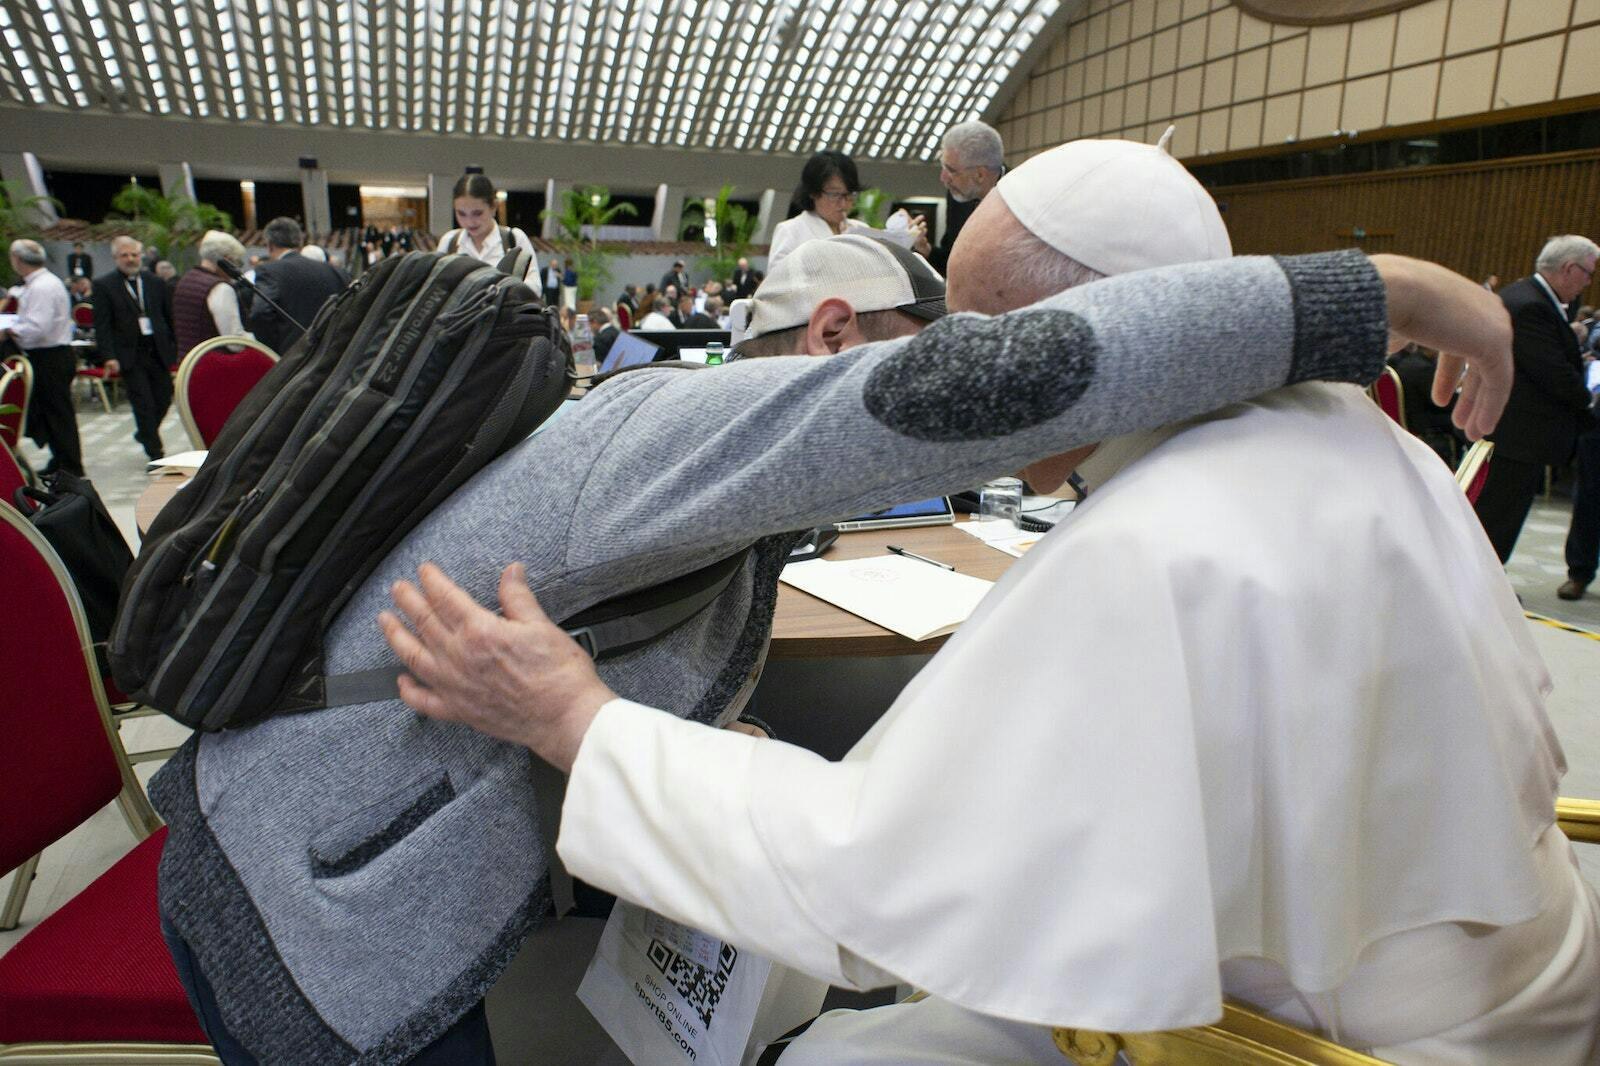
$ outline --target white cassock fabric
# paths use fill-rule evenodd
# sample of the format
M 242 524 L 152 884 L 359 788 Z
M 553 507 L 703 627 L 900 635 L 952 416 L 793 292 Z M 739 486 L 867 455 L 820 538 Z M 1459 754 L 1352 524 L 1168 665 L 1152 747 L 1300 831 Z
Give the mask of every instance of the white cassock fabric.
M 1565 762 L 1542 707 L 1549 684 L 1513 595 L 1471 509 L 1441 463 L 1350 386 L 1300 385 L 1154 435 L 1108 442 L 1083 468 L 1095 491 L 1009 573 L 843 762 L 830 763 L 794 747 L 704 728 L 618 700 L 599 713 L 571 774 L 558 851 L 573 875 L 837 984 L 911 983 L 966 1009 L 1013 1021 L 1111 1030 L 1185 1027 L 1216 1019 L 1228 960 L 1259 959 L 1301 993 L 1337 996 L 1354 973 L 1366 1002 L 1383 979 L 1356 966 L 1400 938 L 1461 930 L 1460 922 L 1556 931 L 1537 944 L 1490 935 L 1444 937 L 1439 967 L 1476 976 L 1477 1001 L 1434 1004 L 1419 1021 L 1440 1033 L 1515 996 L 1506 973 L 1534 974 L 1558 953 L 1575 892 L 1537 853 Z M 1383 1044 L 1429 1031 L 1373 1032 L 1345 1012 L 1340 1027 Z M 1577 945 L 1595 977 L 1592 921 Z M 1531 969 L 1504 965 L 1508 950 L 1533 958 Z
M 767 269 L 768 273 L 787 255 L 809 240 L 824 239 L 836 235 L 828 223 L 815 212 L 809 210 L 775 225 L 767 257 Z M 908 232 L 877 229 L 858 219 L 847 219 L 840 234 L 860 234 L 896 243 L 908 248 L 912 245 L 914 239 Z

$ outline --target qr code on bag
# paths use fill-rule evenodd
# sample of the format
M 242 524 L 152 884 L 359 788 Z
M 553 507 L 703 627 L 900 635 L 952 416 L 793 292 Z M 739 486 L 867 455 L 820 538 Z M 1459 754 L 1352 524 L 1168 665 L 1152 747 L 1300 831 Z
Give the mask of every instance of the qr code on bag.
M 709 1031 L 713 1015 L 731 977 L 739 953 L 731 944 L 722 943 L 714 971 L 684 957 L 659 940 L 651 939 L 648 949 L 649 959 L 697 1015 Z

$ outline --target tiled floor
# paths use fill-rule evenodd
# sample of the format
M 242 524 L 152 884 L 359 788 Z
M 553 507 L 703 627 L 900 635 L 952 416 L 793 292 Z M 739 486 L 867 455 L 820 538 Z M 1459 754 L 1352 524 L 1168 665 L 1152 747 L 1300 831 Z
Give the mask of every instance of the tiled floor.
M 491 1020 L 502 1062 L 554 1061 L 611 1064 L 620 1062 L 592 1021 L 564 989 L 574 988 L 598 931 L 599 922 L 567 921 L 535 938 L 490 998 Z M 1567 752 L 1569 770 L 1564 792 L 1600 798 L 1600 641 L 1530 621 L 1534 638 L 1557 683 L 1549 710 Z M 44 916 L 78 892 L 131 846 L 132 839 L 115 807 L 108 807 L 44 854 L 19 930 L 0 934 L 0 953 L 7 949 Z M 1507 572 L 1529 610 L 1600 632 L 1600 586 L 1578 603 L 1561 602 L 1553 593 L 1565 575 L 1561 562 L 1568 510 L 1563 500 L 1538 503 Z M 88 473 L 131 544 L 138 544 L 132 509 L 146 482 L 144 456 L 132 439 L 132 420 L 125 402 L 111 414 L 80 405 L 79 419 Z M 124 741 L 131 751 L 169 746 L 180 741 L 185 730 L 164 718 L 144 718 L 124 725 Z M 175 412 L 162 427 L 169 454 L 189 448 Z M 1600 887 L 1600 846 L 1578 849 L 1587 878 Z M 27 444 L 24 455 L 39 466 L 46 457 Z M 155 767 L 147 763 L 137 769 L 143 780 Z M 10 877 L 0 879 L 0 895 L 9 887 Z

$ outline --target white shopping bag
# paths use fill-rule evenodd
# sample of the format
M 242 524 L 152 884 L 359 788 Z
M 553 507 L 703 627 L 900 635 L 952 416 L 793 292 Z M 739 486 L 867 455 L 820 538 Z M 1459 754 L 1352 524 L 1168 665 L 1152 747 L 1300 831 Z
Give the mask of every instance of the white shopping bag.
M 597 951 L 578 989 L 578 997 L 635 1066 L 693 1063 L 697 1066 L 736 1066 L 752 1060 L 763 1045 L 818 1014 L 828 985 L 628 903 L 618 901 L 602 934 Z

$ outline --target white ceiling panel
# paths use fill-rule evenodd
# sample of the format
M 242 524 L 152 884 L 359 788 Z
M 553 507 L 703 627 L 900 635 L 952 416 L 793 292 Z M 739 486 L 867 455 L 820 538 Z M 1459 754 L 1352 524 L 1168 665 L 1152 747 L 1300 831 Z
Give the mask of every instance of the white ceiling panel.
M 946 125 L 986 111 L 1062 0 L 629 0 L 0 0 L 0 101 L 29 106 L 292 125 L 760 152 L 806 152 L 827 146 L 872 159 L 917 160 L 931 156 Z

